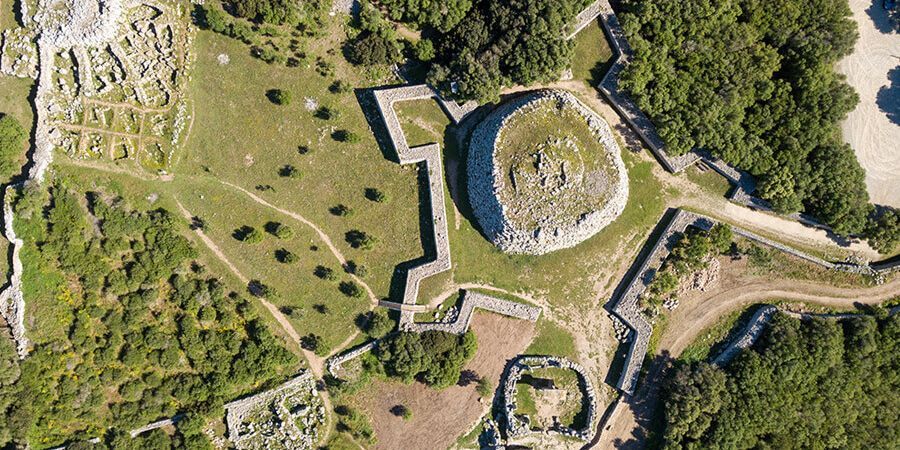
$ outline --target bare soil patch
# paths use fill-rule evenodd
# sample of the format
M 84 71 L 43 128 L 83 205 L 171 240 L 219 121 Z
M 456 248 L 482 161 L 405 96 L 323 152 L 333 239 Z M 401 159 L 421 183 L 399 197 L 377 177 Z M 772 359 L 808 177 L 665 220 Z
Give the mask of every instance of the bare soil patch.
M 838 65 L 839 71 L 847 75 L 847 81 L 859 94 L 860 102 L 856 109 L 852 111 L 842 125 L 844 139 L 854 150 L 860 163 L 866 171 L 866 183 L 872 202 L 900 207 L 900 155 L 895 144 L 900 140 L 900 35 L 890 20 L 880 1 L 864 0 L 850 0 L 853 18 L 858 24 L 859 38 L 853 53 L 844 58 Z
M 479 402 L 475 383 L 463 387 L 454 385 L 439 392 L 419 383 L 405 385 L 401 383 L 377 381 L 366 391 L 365 397 L 360 399 L 361 406 L 371 420 L 378 442 L 375 448 L 380 449 L 429 450 L 447 448 L 461 434 L 467 431 L 487 411 L 490 399 Z M 498 386 L 503 368 L 509 359 L 525 350 L 535 335 L 535 327 L 533 323 L 479 311 L 474 317 L 471 327 L 478 339 L 478 349 L 474 357 L 465 368 L 489 379 L 494 387 Z M 412 411 L 412 418 L 407 420 L 394 416 L 389 410 L 396 405 L 404 405 Z

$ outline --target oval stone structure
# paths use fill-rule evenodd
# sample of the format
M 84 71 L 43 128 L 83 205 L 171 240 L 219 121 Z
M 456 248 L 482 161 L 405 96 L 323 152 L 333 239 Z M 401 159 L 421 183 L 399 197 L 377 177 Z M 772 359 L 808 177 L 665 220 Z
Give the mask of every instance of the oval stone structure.
M 506 253 L 539 255 L 574 246 L 594 235 L 614 220 L 624 209 L 628 195 L 628 179 L 619 148 L 608 124 L 572 94 L 561 90 L 538 90 L 504 103 L 492 112 L 474 130 L 470 144 L 467 166 L 468 190 L 471 204 L 478 222 L 487 238 Z

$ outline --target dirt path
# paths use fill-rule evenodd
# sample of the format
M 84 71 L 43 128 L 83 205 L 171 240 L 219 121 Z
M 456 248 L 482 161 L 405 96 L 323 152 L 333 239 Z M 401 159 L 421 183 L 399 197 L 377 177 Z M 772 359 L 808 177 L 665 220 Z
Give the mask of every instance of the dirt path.
M 803 281 L 785 280 L 774 281 L 761 279 L 716 290 L 682 301 L 680 307 L 670 313 L 668 326 L 660 341 L 658 354 L 666 354 L 671 358 L 677 358 L 686 347 L 704 330 L 715 324 L 720 318 L 753 303 L 776 300 L 789 300 L 831 307 L 851 309 L 856 303 L 875 304 L 900 296 L 900 278 L 896 278 L 882 285 L 863 289 L 841 288 Z M 655 359 L 636 394 L 609 421 L 596 448 L 642 448 L 646 433 L 645 428 L 657 405 L 660 384 L 666 364 Z
M 259 300 L 275 319 L 284 331 L 295 343 L 300 349 L 308 363 L 310 369 L 316 378 L 321 379 L 324 374 L 324 359 L 305 349 L 300 344 L 301 338 L 289 321 L 275 305 L 265 299 L 261 298 Z M 249 279 L 230 261 L 216 244 L 201 229 L 194 229 L 195 233 L 220 262 L 227 266 L 240 281 L 245 284 L 249 283 Z M 321 390 L 319 394 L 328 413 L 328 419 L 329 425 L 325 434 L 319 442 L 327 442 L 334 427 L 331 415 L 333 407 L 327 390 Z M 178 199 L 173 197 L 176 204 L 183 216 L 190 221 L 193 216 L 181 203 Z

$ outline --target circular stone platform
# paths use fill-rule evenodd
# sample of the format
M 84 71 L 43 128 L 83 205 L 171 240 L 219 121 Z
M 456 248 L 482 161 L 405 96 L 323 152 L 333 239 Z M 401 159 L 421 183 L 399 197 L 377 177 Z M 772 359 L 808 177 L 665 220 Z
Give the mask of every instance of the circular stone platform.
M 627 174 L 620 155 L 620 150 L 607 123 L 569 92 L 558 90 L 540 90 L 522 96 L 503 104 L 490 114 L 473 132 L 469 151 L 467 173 L 469 197 L 476 217 L 487 238 L 505 252 L 538 255 L 574 246 L 595 234 L 615 219 L 624 209 L 628 194 Z

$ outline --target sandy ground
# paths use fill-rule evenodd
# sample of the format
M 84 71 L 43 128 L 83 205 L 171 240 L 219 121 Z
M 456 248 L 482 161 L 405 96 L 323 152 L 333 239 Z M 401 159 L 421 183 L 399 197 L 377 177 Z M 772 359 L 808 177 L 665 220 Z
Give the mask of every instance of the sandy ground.
M 860 163 L 866 171 L 866 183 L 873 203 L 900 207 L 900 34 L 891 25 L 881 0 L 849 0 L 854 19 L 858 24 L 860 38 L 853 53 L 838 63 L 838 70 L 847 75 L 847 81 L 857 90 L 861 102 L 842 125 L 844 138 L 853 148 Z
M 419 383 L 408 385 L 400 383 L 376 382 L 367 390 L 369 394 L 361 401 L 363 409 L 371 420 L 378 442 L 375 449 L 429 450 L 446 448 L 478 421 L 488 409 L 490 400 L 479 402 L 474 383 L 466 387 L 452 386 L 438 392 Z M 478 339 L 478 350 L 465 369 L 473 370 L 481 376 L 489 378 L 495 389 L 499 384 L 500 376 L 507 361 L 527 348 L 536 333 L 533 323 L 484 312 L 477 312 L 471 326 Z M 408 421 L 393 415 L 388 411 L 397 404 L 408 406 L 414 416 Z
M 883 302 L 900 294 L 900 277 L 895 277 L 884 285 L 861 289 L 835 287 L 815 282 L 791 280 L 772 280 L 767 278 L 748 275 L 745 261 L 733 262 L 723 259 L 721 276 L 718 286 L 706 292 L 695 292 L 687 294 L 681 299 L 679 308 L 670 313 L 668 326 L 660 341 L 658 354 L 636 393 L 609 421 L 596 448 L 606 449 L 611 448 L 636 449 L 643 448 L 648 421 L 657 405 L 662 372 L 667 366 L 666 358 L 675 358 L 706 329 L 731 312 L 751 304 L 779 299 L 843 308 L 852 308 L 855 303 L 871 304 Z

